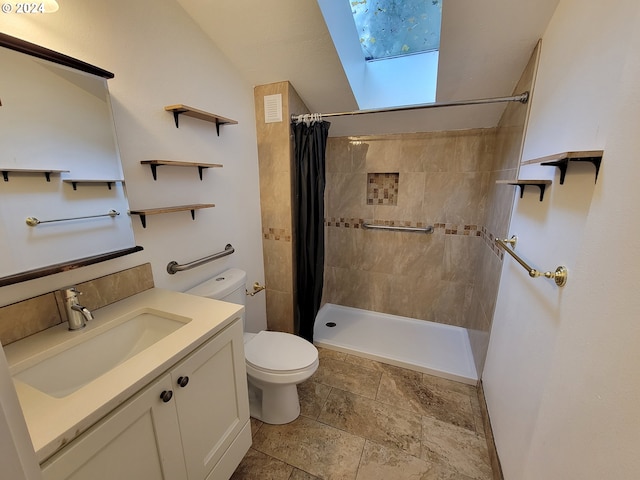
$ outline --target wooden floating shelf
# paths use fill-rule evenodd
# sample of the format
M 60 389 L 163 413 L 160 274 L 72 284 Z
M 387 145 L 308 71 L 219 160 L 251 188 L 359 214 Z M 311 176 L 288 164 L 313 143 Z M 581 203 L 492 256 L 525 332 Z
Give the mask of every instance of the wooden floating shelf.
M 520 188 L 520 198 L 524 197 L 523 196 L 524 192 L 526 186 L 534 186 L 539 188 L 540 192 L 540 201 L 543 201 L 544 194 L 546 187 L 552 184 L 552 180 L 497 180 L 495 184 L 505 184 L 517 186 Z
M 599 172 L 604 151 L 602 150 L 598 150 L 594 151 L 577 151 L 565 152 L 558 154 L 525 161 L 521 165 L 534 164 L 540 164 L 546 166 L 554 166 L 560 168 L 560 185 L 564 184 L 564 182 L 569 162 L 588 162 L 593 164 L 595 168 L 595 179 L 596 183 Z
M 179 126 L 179 116 L 183 115 L 214 123 L 216 127 L 218 137 L 220 133 L 220 125 L 230 125 L 237 124 L 237 121 L 215 114 L 181 104 L 175 104 L 177 105 L 164 106 L 165 110 L 173 113 L 175 122 L 177 129 Z
M 50 174 L 68 173 L 70 170 L 52 169 L 37 169 L 15 168 L 6 169 L 4 168 L 0 168 L 1 169 L 4 181 L 9 181 L 9 173 L 29 173 L 44 174 L 47 182 L 50 182 Z
M 143 228 L 146 228 L 146 216 L 184 211 L 190 211 L 193 220 L 195 220 L 195 210 L 215 207 L 215 204 L 194 204 L 192 205 L 187 205 L 168 207 L 148 209 L 131 210 L 128 212 L 132 215 L 139 215 L 140 217 Z
M 106 184 L 110 191 L 112 184 L 117 183 L 124 183 L 124 180 L 118 179 L 64 179 L 63 182 L 72 184 L 73 190 L 77 190 L 77 184 Z
M 224 166 L 220 164 L 215 164 L 195 162 L 178 161 L 162 160 L 144 160 L 139 163 L 149 165 L 151 169 L 153 178 L 155 180 L 157 180 L 157 167 L 163 165 L 168 166 L 191 167 L 198 167 L 199 177 L 202 181 L 202 173 L 204 169 L 209 168 L 221 168 Z

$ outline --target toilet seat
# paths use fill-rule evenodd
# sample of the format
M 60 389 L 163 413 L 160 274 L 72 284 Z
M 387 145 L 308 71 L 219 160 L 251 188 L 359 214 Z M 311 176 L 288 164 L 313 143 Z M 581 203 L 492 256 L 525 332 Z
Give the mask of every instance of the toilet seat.
M 317 349 L 309 342 L 292 334 L 270 331 L 263 331 L 245 340 L 245 357 L 247 366 L 266 374 L 295 374 L 304 372 L 313 367 L 317 368 L 318 358 Z

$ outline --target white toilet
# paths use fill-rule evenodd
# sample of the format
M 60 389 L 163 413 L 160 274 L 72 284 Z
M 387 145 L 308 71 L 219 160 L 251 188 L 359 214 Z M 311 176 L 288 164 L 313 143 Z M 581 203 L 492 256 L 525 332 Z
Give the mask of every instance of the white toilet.
M 300 406 L 296 385 L 311 377 L 318 367 L 318 351 L 313 344 L 295 335 L 281 332 L 262 331 L 258 333 L 244 333 L 244 344 L 251 416 L 266 423 L 273 424 L 285 424 L 294 420 L 300 415 Z M 185 292 L 191 294 L 244 305 L 246 297 L 245 287 L 246 283 L 246 272 L 238 269 L 229 269 Z

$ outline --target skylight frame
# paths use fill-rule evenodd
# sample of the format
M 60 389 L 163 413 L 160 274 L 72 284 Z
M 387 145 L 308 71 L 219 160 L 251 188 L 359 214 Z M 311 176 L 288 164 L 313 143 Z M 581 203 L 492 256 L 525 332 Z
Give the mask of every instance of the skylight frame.
M 439 51 L 442 10 L 442 0 L 341 0 L 349 2 L 355 26 L 358 33 L 360 45 L 366 61 L 379 61 L 404 56 Z

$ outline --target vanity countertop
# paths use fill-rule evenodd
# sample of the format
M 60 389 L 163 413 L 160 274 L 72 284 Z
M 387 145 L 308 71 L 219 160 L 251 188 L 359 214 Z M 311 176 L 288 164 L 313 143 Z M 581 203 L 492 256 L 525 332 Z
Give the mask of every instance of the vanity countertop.
M 132 312 L 142 309 L 152 309 L 190 320 L 186 324 L 164 338 L 72 393 L 61 398 L 50 396 L 15 378 L 14 383 L 38 460 L 42 462 L 175 364 L 185 356 L 243 315 L 244 306 L 157 288 L 153 288 L 93 311 L 95 319 L 87 323 L 86 327 L 78 331 L 68 331 L 67 322 L 3 347 L 11 374 L 16 374 L 53 353 L 82 342 L 83 337 L 88 338 L 108 329 L 130 317 Z

